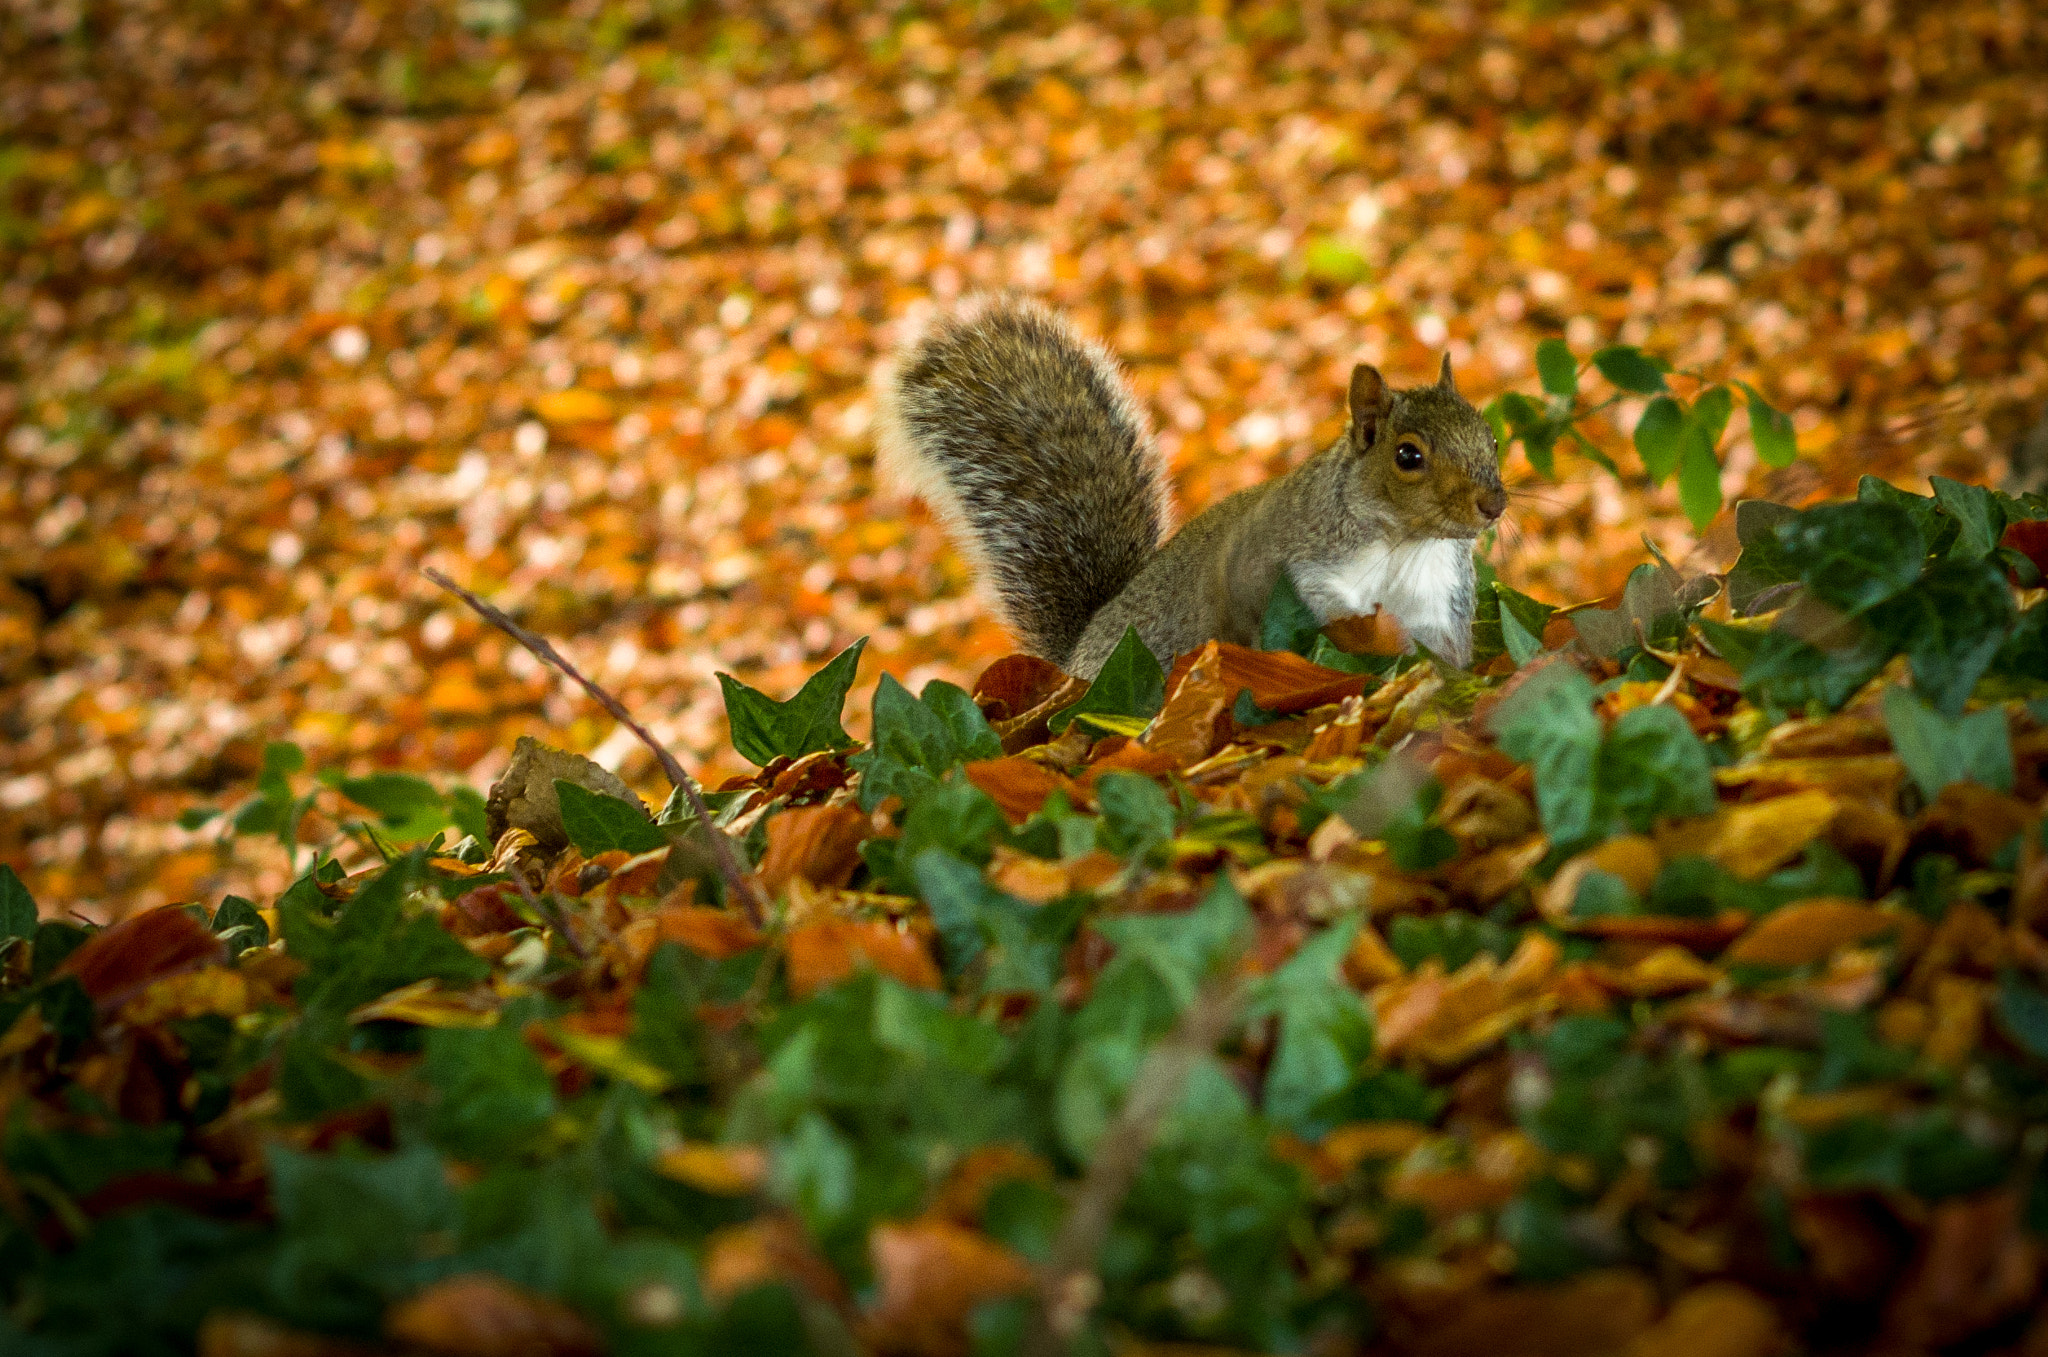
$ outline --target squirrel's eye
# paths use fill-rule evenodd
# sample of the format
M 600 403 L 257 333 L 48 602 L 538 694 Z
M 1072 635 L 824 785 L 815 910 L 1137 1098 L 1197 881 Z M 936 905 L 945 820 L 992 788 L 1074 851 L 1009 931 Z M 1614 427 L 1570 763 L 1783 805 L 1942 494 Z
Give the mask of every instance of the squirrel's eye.
M 1414 444 L 1404 442 L 1395 449 L 1393 461 L 1400 470 L 1411 472 L 1419 470 L 1423 467 L 1425 459 L 1422 450 Z

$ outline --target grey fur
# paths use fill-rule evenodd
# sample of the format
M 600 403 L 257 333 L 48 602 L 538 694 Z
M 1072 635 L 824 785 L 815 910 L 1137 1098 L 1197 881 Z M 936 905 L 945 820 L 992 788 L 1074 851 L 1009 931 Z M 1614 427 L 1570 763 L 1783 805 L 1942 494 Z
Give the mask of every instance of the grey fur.
M 1041 306 L 1012 300 L 981 300 L 912 342 L 881 388 L 881 463 L 899 484 L 924 496 L 947 520 L 1028 649 L 1081 676 L 1093 677 L 1129 625 L 1163 662 L 1212 638 L 1254 646 L 1274 580 L 1285 567 L 1321 622 L 1356 611 L 1345 581 L 1408 570 L 1428 603 L 1402 619 L 1415 639 L 1456 664 L 1470 659 L 1474 582 L 1469 544 L 1504 504 L 1494 437 L 1482 416 L 1454 390 L 1447 358 L 1437 383 L 1404 391 L 1390 391 L 1370 367 L 1353 373 L 1351 425 L 1331 446 L 1282 478 L 1239 492 L 1202 513 L 1158 549 L 1166 518 L 1166 471 L 1111 358 Z M 1397 472 L 1393 450 L 1411 442 L 1428 453 L 1423 471 Z

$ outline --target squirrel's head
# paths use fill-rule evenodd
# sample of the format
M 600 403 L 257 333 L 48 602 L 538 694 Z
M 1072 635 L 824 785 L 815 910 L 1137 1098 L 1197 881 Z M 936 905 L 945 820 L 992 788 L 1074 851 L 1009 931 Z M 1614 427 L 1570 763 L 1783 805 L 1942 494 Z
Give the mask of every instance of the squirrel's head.
M 1495 435 L 1483 415 L 1455 389 L 1449 356 L 1445 356 L 1437 383 L 1403 390 L 1389 389 L 1376 367 L 1360 363 L 1351 374 L 1348 403 L 1351 422 L 1347 434 L 1367 503 L 1384 507 L 1411 538 L 1473 538 L 1497 521 L 1506 505 Z

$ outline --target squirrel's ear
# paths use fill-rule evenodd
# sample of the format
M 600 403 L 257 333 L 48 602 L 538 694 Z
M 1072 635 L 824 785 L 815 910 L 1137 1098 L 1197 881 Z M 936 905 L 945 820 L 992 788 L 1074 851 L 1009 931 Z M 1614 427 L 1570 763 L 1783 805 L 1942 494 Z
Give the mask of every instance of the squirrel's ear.
M 1454 383 L 1450 356 L 1447 352 L 1443 355 L 1438 385 L 1441 389 L 1454 393 L 1456 389 Z
M 1381 374 L 1372 365 L 1360 363 L 1354 369 L 1349 382 L 1348 404 L 1353 427 L 1357 434 L 1359 446 L 1368 447 L 1376 441 L 1379 423 L 1386 410 L 1388 392 Z

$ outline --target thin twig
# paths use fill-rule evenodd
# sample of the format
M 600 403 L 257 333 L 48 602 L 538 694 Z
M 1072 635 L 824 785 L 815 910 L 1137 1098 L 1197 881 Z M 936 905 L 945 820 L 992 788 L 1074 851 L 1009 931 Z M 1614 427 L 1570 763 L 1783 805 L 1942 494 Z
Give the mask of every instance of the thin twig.
M 1025 1357 L 1058 1357 L 1067 1351 L 1100 1293 L 1094 1267 L 1114 1218 L 1144 1162 L 1160 1121 L 1174 1104 L 1188 1075 L 1216 1046 L 1230 1026 L 1238 1008 L 1239 986 L 1225 977 L 1204 987 L 1184 1012 L 1176 1029 L 1147 1054 L 1118 1113 L 1102 1134 L 1040 1276 L 1037 1302 L 1021 1350 Z
M 714 825 L 711 813 L 695 783 L 676 758 L 637 721 L 617 698 L 583 675 L 545 639 L 517 624 L 503 611 L 431 567 L 422 567 L 422 573 L 436 584 L 458 596 L 478 614 L 574 682 L 621 724 L 625 725 L 655 755 L 672 785 L 681 791 L 693 815 L 703 827 L 712 857 L 727 887 L 729 897 L 737 901 L 757 928 L 767 921 L 767 905 L 743 871 L 726 836 Z
M 580 961 L 588 961 L 588 952 L 574 935 L 561 911 L 552 905 L 552 898 L 545 903 L 526 881 L 522 872 L 515 865 L 508 873 L 527 903 L 537 916 L 550 925 Z

